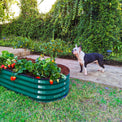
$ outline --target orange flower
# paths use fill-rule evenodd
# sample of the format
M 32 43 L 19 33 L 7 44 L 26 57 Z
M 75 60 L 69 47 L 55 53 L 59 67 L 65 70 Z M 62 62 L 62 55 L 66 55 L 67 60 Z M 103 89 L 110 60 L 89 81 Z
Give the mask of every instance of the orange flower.
M 53 60 L 52 58 L 52 62 L 56 62 Z

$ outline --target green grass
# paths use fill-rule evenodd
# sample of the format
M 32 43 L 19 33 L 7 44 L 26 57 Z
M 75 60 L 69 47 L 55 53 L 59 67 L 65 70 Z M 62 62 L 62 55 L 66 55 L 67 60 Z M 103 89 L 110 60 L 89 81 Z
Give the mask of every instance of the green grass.
M 121 97 L 122 93 L 121 89 L 117 88 L 114 88 L 99 84 L 80 80 L 76 79 L 71 79 L 70 82 L 70 91 L 68 95 L 68 96 L 61 100 L 44 104 L 35 101 L 31 99 L 26 96 L 18 94 L 5 88 L 1 86 L 0 87 L 0 122 L 25 122 L 23 121 L 30 122 L 38 122 L 42 121 L 47 122 L 55 122 L 59 121 L 63 122 L 68 121 L 68 122 L 75 121 L 93 121 L 97 122 L 102 121 L 116 121 L 120 122 L 122 119 L 122 112 L 121 107 L 122 103 L 122 99 Z

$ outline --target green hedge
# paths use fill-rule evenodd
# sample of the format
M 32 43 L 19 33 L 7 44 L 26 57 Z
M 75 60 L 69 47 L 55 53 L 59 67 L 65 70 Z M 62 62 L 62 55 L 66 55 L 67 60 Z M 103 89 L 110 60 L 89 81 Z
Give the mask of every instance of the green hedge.
M 20 18 L 19 18 L 11 23 L 4 26 L 3 33 L 5 35 L 9 35 L 13 34 L 16 36 L 22 36 L 29 37 L 33 39 L 41 39 L 42 42 L 49 39 L 54 38 L 54 39 L 59 38 L 62 40 L 64 40 L 73 44 L 77 43 L 78 45 L 82 44 L 82 47 L 85 52 L 98 52 L 103 54 L 106 55 L 106 50 L 111 49 L 113 52 L 118 53 L 122 52 L 122 43 L 120 39 L 120 27 L 121 13 L 120 11 L 121 9 L 119 0 L 96 0 L 98 1 L 90 0 L 57 0 L 57 1 L 49 13 L 45 15 L 39 14 L 38 13 L 36 9 L 36 4 L 32 4 L 28 0 L 23 0 L 25 4 L 24 3 L 22 8 L 21 6 L 22 12 Z M 31 4 L 31 7 L 33 7 L 33 12 L 28 6 Z

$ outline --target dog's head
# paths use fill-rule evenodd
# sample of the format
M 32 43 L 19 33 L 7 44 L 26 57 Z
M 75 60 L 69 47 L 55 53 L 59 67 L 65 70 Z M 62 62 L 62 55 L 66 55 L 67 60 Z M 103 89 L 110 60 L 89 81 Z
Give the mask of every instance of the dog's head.
M 81 51 L 81 46 L 77 47 L 77 43 L 75 46 L 75 48 L 73 48 L 72 53 L 75 55 L 79 55 L 79 54 Z

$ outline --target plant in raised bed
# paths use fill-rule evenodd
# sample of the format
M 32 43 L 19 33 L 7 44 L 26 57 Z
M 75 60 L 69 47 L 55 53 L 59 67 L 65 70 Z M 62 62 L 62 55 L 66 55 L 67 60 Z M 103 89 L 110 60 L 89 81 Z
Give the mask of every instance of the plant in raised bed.
M 14 68 L 17 58 L 17 57 L 18 56 L 14 57 L 14 54 L 10 53 L 7 51 L 2 51 L 2 55 L 0 55 L 0 61 L 1 69 L 4 68 L 4 69 L 11 68 L 11 67 Z
M 43 78 L 47 78 L 51 80 L 57 80 L 59 78 L 65 78 L 65 77 L 62 73 L 61 75 L 61 70 L 54 61 L 53 61 L 49 58 L 42 60 L 40 60 L 40 57 L 36 59 L 35 63 L 34 64 L 31 60 L 27 61 L 26 59 L 17 60 L 15 67 L 13 70 L 16 74 L 23 73 L 28 74 L 26 75 L 30 75 L 39 79 Z
M 10 53 L 7 51 L 3 51 L 0 60 L 1 58 L 1 70 L 2 68 L 6 69 L 8 68 L 9 70 L 11 66 L 11 69 L 14 73 L 15 77 L 18 74 L 25 74 L 31 76 L 32 76 L 39 79 L 43 78 L 47 78 L 51 80 L 56 80 L 60 78 L 65 78 L 65 75 L 61 73 L 61 70 L 57 65 L 54 60 L 54 59 L 49 58 L 41 60 L 41 57 L 37 58 L 34 63 L 30 59 L 29 61 L 25 59 L 17 59 L 17 57 L 14 57 L 14 54 Z
M 7 62 L 7 61 L 9 58 L 11 62 L 12 61 L 14 60 L 15 63 L 12 62 L 13 65 L 14 63 L 14 67 L 10 67 L 10 69 L 7 65 L 7 69 L 1 68 L 2 69 L 0 75 L 0 85 L 4 86 L 12 90 L 23 94 L 35 99 L 35 100 L 44 102 L 48 102 L 60 99 L 67 95 L 69 90 L 69 70 L 66 66 L 58 64 L 56 64 L 53 60 L 49 58 L 41 60 L 40 61 L 41 57 L 40 57 L 35 60 L 21 59 L 16 59 L 15 61 L 15 57 L 11 58 L 7 57 L 8 58 L 3 58 L 1 55 L 1 67 L 3 67 L 7 64 L 3 62 Z M 65 72 L 66 70 L 67 72 L 67 73 Z

